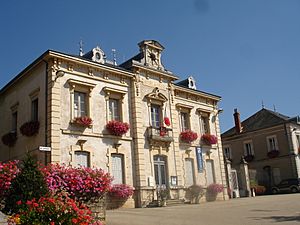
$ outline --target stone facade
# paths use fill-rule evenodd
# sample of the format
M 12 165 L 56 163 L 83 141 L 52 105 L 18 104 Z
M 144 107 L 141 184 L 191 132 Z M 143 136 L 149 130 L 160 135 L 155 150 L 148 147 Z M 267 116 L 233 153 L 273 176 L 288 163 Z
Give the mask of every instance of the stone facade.
M 11 146 L 6 146 L 1 141 L 0 146 L 1 151 L 0 160 L 7 160 L 21 158 L 28 152 L 34 155 L 42 162 L 48 162 L 69 164 L 75 166 L 84 164 L 88 166 L 101 168 L 117 176 L 125 183 L 135 187 L 135 194 L 125 205 L 129 206 L 144 207 L 157 199 L 157 187 L 169 189 L 169 199 L 185 199 L 185 189 L 192 184 L 198 184 L 205 187 L 210 183 L 219 183 L 224 185 L 225 191 L 218 196 L 219 199 L 227 199 L 226 180 L 219 126 L 219 115 L 218 102 L 222 99 L 218 96 L 196 90 L 195 82 L 192 77 L 186 80 L 187 86 L 184 82 L 176 83 L 179 78 L 169 71 L 165 69 L 161 61 L 161 54 L 164 48 L 159 42 L 150 40 L 139 43 L 140 53 L 136 56 L 118 66 L 112 64 L 105 60 L 104 53 L 99 47 L 82 56 L 73 56 L 53 51 L 47 51 L 9 83 L 0 92 L 0 115 L 3 120 L 0 130 L 1 136 L 12 130 L 17 133 L 17 142 Z M 33 99 L 38 99 L 38 120 L 40 124 L 38 135 L 27 137 L 20 134 L 19 129 L 22 124 L 32 119 L 34 112 Z M 117 136 L 111 134 L 106 130 L 106 125 L 111 119 L 115 109 L 118 113 L 118 120 L 130 124 L 130 130 L 125 135 Z M 180 140 L 180 132 L 186 129 L 192 130 L 198 134 L 198 138 L 190 143 L 185 143 Z M 79 126 L 75 122 L 77 113 L 82 113 L 92 119 L 92 123 L 87 126 Z M 203 133 L 209 133 L 217 137 L 216 143 L 209 145 L 200 140 Z M 46 146 L 51 147 L 51 152 L 40 151 L 39 146 Z M 170 126 L 166 126 L 163 121 L 166 116 L 170 121 Z M 119 161 L 121 166 L 115 167 Z
M 271 191 L 271 187 L 277 184 L 283 179 L 296 178 L 300 177 L 299 151 L 300 125 L 298 117 L 291 118 L 267 109 L 262 109 L 247 119 L 240 123 L 239 114 L 236 110 L 234 115 L 235 119 L 235 127 L 223 133 L 222 136 L 223 149 L 226 156 L 230 160 L 231 168 L 236 170 L 239 183 L 239 189 L 244 193 L 246 188 L 242 181 L 244 179 L 240 170 L 242 156 L 248 163 L 249 177 L 250 181 L 254 181 L 266 187 L 268 191 Z M 273 155 L 269 152 L 276 149 L 277 153 Z

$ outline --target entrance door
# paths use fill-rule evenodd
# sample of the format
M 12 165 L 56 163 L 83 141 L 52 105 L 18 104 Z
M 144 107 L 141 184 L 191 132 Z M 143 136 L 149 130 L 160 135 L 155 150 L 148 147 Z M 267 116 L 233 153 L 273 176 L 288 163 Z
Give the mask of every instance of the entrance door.
M 166 187 L 167 183 L 166 168 L 166 162 L 165 157 L 161 156 L 154 156 L 154 165 L 155 177 L 156 185 L 159 187 Z
M 207 185 L 214 183 L 215 183 L 214 169 L 213 160 L 207 160 L 206 163 L 206 167 L 207 181 Z
M 231 171 L 231 181 L 233 195 L 234 198 L 238 198 L 240 197 L 239 194 L 239 189 L 238 182 L 237 171 L 233 169 Z
M 185 183 L 187 187 L 188 187 L 194 184 L 194 169 L 193 160 L 188 158 L 186 158 L 185 161 L 185 179 L 186 177 Z

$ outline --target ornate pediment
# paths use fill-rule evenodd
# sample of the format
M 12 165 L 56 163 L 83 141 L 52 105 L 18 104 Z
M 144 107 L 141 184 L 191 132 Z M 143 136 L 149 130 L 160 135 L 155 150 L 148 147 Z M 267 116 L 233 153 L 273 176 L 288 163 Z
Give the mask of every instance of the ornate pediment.
M 160 92 L 160 91 L 157 87 L 153 89 L 153 91 L 145 96 L 149 101 L 153 100 L 158 101 L 163 103 L 167 101 L 168 101 L 167 97 L 161 93 Z

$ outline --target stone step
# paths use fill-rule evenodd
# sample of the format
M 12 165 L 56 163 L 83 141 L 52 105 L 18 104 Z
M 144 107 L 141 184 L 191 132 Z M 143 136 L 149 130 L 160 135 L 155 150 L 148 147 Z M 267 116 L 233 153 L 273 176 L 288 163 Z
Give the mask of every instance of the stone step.
M 179 199 L 169 199 L 171 200 L 167 200 L 167 206 L 173 206 L 180 205 L 184 204 L 184 201 Z

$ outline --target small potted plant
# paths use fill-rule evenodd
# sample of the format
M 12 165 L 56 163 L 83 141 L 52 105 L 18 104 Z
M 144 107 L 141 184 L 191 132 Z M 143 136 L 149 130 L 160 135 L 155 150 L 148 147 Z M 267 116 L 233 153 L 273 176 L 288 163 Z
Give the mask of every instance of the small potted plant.
M 170 126 L 171 124 L 170 119 L 168 117 L 164 117 L 164 123 L 166 126 Z
M 7 133 L 2 136 L 2 140 L 3 144 L 8 146 L 11 147 L 15 145 L 17 138 L 17 133 L 14 131 L 10 131 L 12 132 Z
M 119 121 L 112 120 L 107 123 L 106 128 L 109 132 L 111 134 L 117 136 L 121 136 L 127 133 L 130 127 L 128 123 Z
M 78 125 L 81 126 L 85 127 L 89 127 L 91 126 L 93 121 L 92 120 L 90 117 L 86 116 L 80 116 L 82 117 L 78 117 L 74 118 L 73 123 Z
M 162 126 L 162 128 L 161 126 L 159 132 L 160 130 L 160 136 L 163 137 L 167 134 L 167 128 Z
M 119 208 L 123 206 L 127 200 L 129 198 L 133 195 L 134 191 L 134 190 L 131 186 L 124 184 L 116 184 L 114 185 L 113 185 L 108 193 L 109 202 L 108 200 L 107 203 L 107 209 L 114 209 Z
M 203 134 L 201 138 L 202 141 L 207 145 L 212 145 L 217 143 L 217 137 L 215 135 L 209 134 Z
M 30 137 L 31 136 L 33 136 L 37 134 L 38 133 L 40 124 L 39 121 L 30 121 L 25 123 L 20 127 L 20 131 L 22 135 Z
M 271 158 L 275 158 L 279 155 L 279 151 L 274 149 L 274 150 L 269 151 L 267 154 L 268 157 Z
M 194 132 L 190 130 L 184 130 L 186 131 L 182 131 L 180 134 L 180 140 L 186 143 L 191 143 L 197 139 L 198 137 L 197 133 Z

